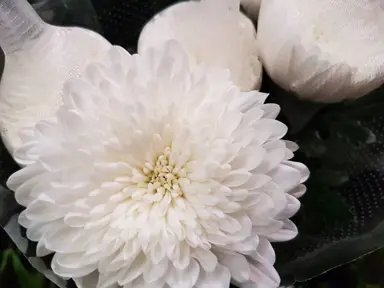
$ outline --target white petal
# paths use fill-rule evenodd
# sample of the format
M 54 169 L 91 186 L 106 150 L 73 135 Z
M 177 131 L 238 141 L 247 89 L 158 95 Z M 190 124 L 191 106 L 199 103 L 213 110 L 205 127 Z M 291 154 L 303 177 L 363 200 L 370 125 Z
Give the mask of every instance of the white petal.
M 30 180 L 44 171 L 42 167 L 40 165 L 36 164 L 37 165 L 31 165 L 24 168 L 16 172 L 8 178 L 7 183 L 8 188 L 14 191 L 15 191 L 25 182 L 29 180 Z
M 157 264 L 163 260 L 165 256 L 166 252 L 165 246 L 161 244 L 163 243 L 157 243 L 151 250 L 150 254 L 151 258 L 153 264 Z
M 232 235 L 228 235 L 228 238 L 232 240 L 233 241 L 241 241 L 247 238 L 251 235 L 252 228 L 252 224 L 253 224 L 249 216 L 245 213 L 238 213 L 232 215 L 241 225 L 241 230 L 240 230 L 236 232 L 230 234 Z
M 237 187 L 243 184 L 249 180 L 252 175 L 252 174 L 247 171 L 239 170 L 231 172 L 230 172 L 228 176 L 222 183 L 227 186 L 230 187 Z
M 199 276 L 199 273 L 200 269 L 198 263 L 194 260 L 192 259 L 189 263 L 189 264 L 186 268 L 181 270 L 176 268 L 172 269 L 169 270 L 166 282 L 170 287 L 175 288 L 193 288 Z
M 263 192 L 267 195 L 272 199 L 274 205 L 273 214 L 268 214 L 274 217 L 284 211 L 287 205 L 288 200 L 287 199 L 287 194 L 285 194 L 283 189 L 273 182 L 269 182 L 260 189 Z
M 264 238 L 260 238 L 260 243 L 257 251 L 252 254 L 251 258 L 250 269 L 251 271 L 250 276 L 251 282 L 256 284 L 256 287 L 278 287 L 280 282 L 279 276 L 273 266 L 275 262 L 275 253 L 269 241 Z
M 257 264 L 259 265 L 251 265 L 251 280 L 255 283 L 257 288 L 275 288 L 279 287 L 280 282 L 280 278 L 276 271 L 274 270 L 273 266 L 265 266 L 261 264 Z
M 306 186 L 301 184 L 299 185 L 292 190 L 289 191 L 290 194 L 295 197 L 298 198 L 302 197 L 305 194 L 306 190 Z
M 284 224 L 280 230 L 270 234 L 266 237 L 271 241 L 276 242 L 280 242 L 287 241 L 291 240 L 297 236 L 298 232 L 296 225 L 291 221 L 290 220 L 286 220 L 285 219 Z
M 115 247 L 113 248 L 109 248 L 107 252 L 111 254 L 108 256 L 104 254 L 102 258 L 99 263 L 99 271 L 103 273 L 107 274 L 110 272 L 118 271 L 125 268 L 130 267 L 130 266 L 135 259 L 135 257 L 130 257 L 126 254 L 124 250 L 126 246 L 122 247 L 122 243 L 116 242 L 114 243 Z M 120 279 L 122 277 L 116 277 Z M 103 249 L 107 250 L 105 247 Z
M 290 161 L 285 161 L 284 164 L 298 170 L 300 172 L 301 176 L 300 183 L 306 182 L 310 175 L 309 169 L 303 164 L 298 162 Z
M 52 261 L 51 267 L 54 273 L 62 277 L 77 278 L 83 277 L 88 275 L 97 269 L 97 265 L 94 264 L 81 267 L 82 266 L 78 267 L 70 268 L 61 266 L 56 260 L 58 254 L 56 253 L 53 258 Z
M 66 212 L 66 209 L 49 202 L 40 200 L 36 200 L 30 204 L 27 208 L 25 213 L 28 218 L 33 221 L 46 222 L 47 222 L 63 218 Z
M 46 248 L 44 243 L 43 241 L 39 241 L 36 248 L 36 256 L 39 257 L 43 257 L 48 255 L 54 252 Z
M 297 200 L 297 198 L 290 195 L 286 195 L 287 199 L 287 204 L 284 209 L 284 210 L 279 213 L 276 218 L 277 219 L 281 220 L 290 218 L 296 214 L 299 209 L 301 205 L 299 200 Z
M 289 149 L 293 152 L 296 152 L 299 148 L 299 147 L 295 142 L 286 140 L 285 139 L 286 147 Z
M 44 234 L 45 243 L 47 248 L 53 251 L 66 253 L 70 251 L 73 252 L 78 252 L 83 250 L 86 244 L 85 239 L 90 236 L 86 234 L 81 234 L 82 229 L 76 228 L 72 228 L 61 225 L 57 223 L 55 228 L 51 227 L 51 229 Z
M 287 132 L 288 129 L 286 125 L 276 120 L 272 119 L 260 119 L 253 127 L 261 132 L 265 131 L 270 133 L 269 141 L 270 140 L 278 140 L 282 138 Z
M 282 228 L 284 224 L 282 221 L 278 221 L 272 218 L 266 217 L 259 217 L 251 215 L 253 223 L 254 223 L 253 230 L 259 235 L 263 236 L 270 235 L 278 231 Z
M 249 191 L 256 190 L 262 187 L 271 181 L 271 177 L 267 176 L 268 175 L 254 173 L 247 182 L 240 186 L 239 188 L 249 190 Z
M 92 288 L 96 287 L 98 280 L 98 276 L 100 275 L 96 272 L 93 272 L 84 277 L 77 278 L 73 278 L 74 282 L 75 282 L 77 287 L 80 288 Z
M 264 112 L 263 118 L 277 119 L 276 118 L 280 112 L 280 106 L 277 104 L 272 103 L 268 103 L 261 107 L 261 108 Z
M 269 264 L 273 265 L 275 263 L 276 257 L 273 247 L 267 239 L 263 237 L 260 237 L 259 242 L 259 246 L 258 244 L 257 250 L 252 253 L 251 256 L 253 259 L 263 264 Z
M 118 271 L 114 271 L 116 272 L 101 274 L 103 273 L 99 274 L 99 278 L 98 281 L 96 288 L 110 288 L 112 285 L 117 286 L 117 282 L 120 277 Z
M 226 215 L 225 218 L 220 221 L 220 226 L 221 230 L 226 232 L 233 233 L 237 232 L 241 230 L 241 226 L 240 222 L 236 220 L 236 218 L 229 216 L 231 215 Z
M 262 193 L 258 193 L 253 195 L 252 194 L 247 197 L 243 202 L 244 203 L 243 205 L 246 210 L 251 217 L 263 217 L 272 215 L 272 214 L 275 209 L 275 204 L 272 197 L 266 194 Z
M 251 235 L 251 236 L 239 242 L 228 244 L 230 245 L 224 246 L 227 248 L 233 251 L 235 251 L 241 253 L 245 255 L 251 254 L 254 250 L 255 251 L 258 246 L 259 242 L 259 237 L 255 235 Z
M 200 273 L 200 276 L 196 284 L 196 288 L 228 288 L 230 285 L 230 280 L 231 276 L 229 270 L 224 266 L 219 264 L 214 271 L 209 273 L 205 272 L 206 273 Z
M 51 223 L 47 225 L 44 223 L 35 223 L 34 221 L 33 225 L 30 225 L 27 230 L 27 238 L 33 241 L 38 241 L 42 240 L 43 235 L 48 231 L 53 228 L 54 228 L 52 224 L 52 223 L 57 224 L 58 224 L 56 221 L 55 222 L 51 222 Z
M 150 263 L 146 269 L 143 274 L 144 280 L 147 283 L 152 283 L 157 281 L 163 277 L 166 273 L 168 269 L 169 261 L 166 257 L 162 261 L 156 264 Z
M 288 192 L 293 189 L 301 183 L 301 179 L 302 177 L 300 172 L 296 169 L 284 164 L 282 164 L 268 174 L 272 177 L 272 178 L 274 182 L 275 183 L 279 185 L 285 192 Z
M 215 269 L 218 262 L 216 255 L 209 250 L 205 250 L 200 248 L 194 248 L 192 251 L 192 257 L 199 261 L 200 264 L 204 271 L 208 272 L 212 272 Z
M 131 282 L 142 274 L 145 270 L 147 266 L 147 261 L 146 256 L 142 253 L 140 253 L 132 263 L 130 267 L 126 273 L 123 276 L 119 282 L 119 284 L 123 286 L 124 285 Z
M 182 270 L 186 268 L 189 264 L 191 260 L 190 257 L 190 248 L 188 244 L 184 242 L 181 243 L 177 245 L 176 244 L 174 256 L 172 259 L 172 262 L 175 268 L 178 269 Z
M 248 281 L 250 276 L 250 268 L 248 262 L 244 256 L 238 253 L 234 252 L 226 252 L 225 250 L 219 251 L 221 250 L 217 250 L 216 254 L 221 265 L 223 265 L 228 268 L 232 278 L 238 282 L 242 283 Z
M 286 156 L 286 150 L 289 150 L 284 147 L 280 147 L 282 148 L 277 148 L 269 150 L 267 154 L 264 158 L 262 163 L 255 170 L 256 173 L 266 173 L 277 167 L 285 158 Z
M 43 169 L 37 165 L 31 165 L 18 171 L 11 175 L 7 182 L 7 186 L 12 190 L 15 191 L 15 195 L 16 201 L 20 204 L 25 206 L 29 204 L 33 201 L 32 195 L 33 189 L 38 183 L 43 181 L 48 178 L 46 174 L 41 174 L 43 171 Z
M 163 280 L 158 281 L 153 283 L 145 283 L 143 277 L 137 277 L 132 283 L 124 285 L 124 288 L 163 288 L 165 283 L 164 282 Z
M 240 153 L 230 164 L 233 170 L 234 169 L 244 169 L 249 171 L 252 170 L 257 167 L 261 163 L 263 159 L 265 154 L 265 150 L 261 147 L 257 147 L 249 146 L 251 147 L 244 148 Z

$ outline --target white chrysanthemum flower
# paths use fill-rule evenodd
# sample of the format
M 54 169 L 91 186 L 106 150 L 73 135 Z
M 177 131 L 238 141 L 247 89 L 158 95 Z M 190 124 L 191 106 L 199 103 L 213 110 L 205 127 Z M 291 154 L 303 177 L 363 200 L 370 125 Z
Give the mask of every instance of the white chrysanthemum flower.
M 380 0 L 342 0 L 338 1 L 324 0 L 268 0 L 262 2 L 259 16 L 257 37 L 260 48 L 260 58 L 268 73 L 275 82 L 286 89 L 297 93 L 299 97 L 322 102 L 336 102 L 347 98 L 351 99 L 360 97 L 378 87 L 384 83 L 384 11 L 380 6 Z
M 229 288 L 230 277 L 234 282 L 255 287 L 278 287 L 279 277 L 274 268 L 275 254 L 270 242 L 290 240 L 297 235 L 297 229 L 289 219 L 301 206 L 297 198 L 305 192 L 304 182 L 308 176 L 308 170 L 303 164 L 291 161 L 295 144 L 281 140 L 287 130 L 285 125 L 275 120 L 280 108 L 275 104 L 264 104 L 266 95 L 257 91 L 242 92 L 230 81 L 228 71 L 189 66 L 187 56 L 177 43 L 171 42 L 159 50 L 148 50 L 145 55 L 130 55 L 124 49 L 117 47 L 111 49 L 106 61 L 89 65 L 83 78 L 73 80 L 65 85 L 63 94 L 64 104 L 55 118 L 44 121 L 22 132 L 23 146 L 16 151 L 16 159 L 26 167 L 11 176 L 7 184 L 15 192 L 16 200 L 27 209 L 19 217 L 20 224 L 27 228 L 27 238 L 37 242 L 37 256 L 53 253 L 52 268 L 55 273 L 66 278 L 73 278 L 79 287 L 86 288 L 122 287 L 127 288 L 213 288 Z
M 241 0 L 241 5 L 249 16 L 250 17 L 254 20 L 257 20 L 260 8 L 261 2 L 261 0 Z
M 255 28 L 251 20 L 241 13 L 239 0 L 203 0 L 200 2 L 192 1 L 175 4 L 157 15 L 145 26 L 141 33 L 138 44 L 139 54 L 149 47 L 156 47 L 171 39 L 176 39 L 184 48 L 189 56 L 190 64 L 203 62 L 217 68 L 229 69 L 231 73 L 231 80 L 244 91 L 257 90 L 261 87 L 262 73 L 262 67 L 258 57 L 258 51 Z

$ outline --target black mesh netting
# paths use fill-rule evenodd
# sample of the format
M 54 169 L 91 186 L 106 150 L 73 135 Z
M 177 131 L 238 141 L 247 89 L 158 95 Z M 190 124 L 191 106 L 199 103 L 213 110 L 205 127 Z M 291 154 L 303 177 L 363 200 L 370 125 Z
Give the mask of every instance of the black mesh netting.
M 298 225 L 300 234 L 294 241 L 274 245 L 277 252 L 277 268 L 284 281 L 305 280 L 337 266 L 353 260 L 382 246 L 384 242 L 384 229 L 383 225 L 384 215 L 384 122 L 383 107 L 384 86 L 357 101 L 325 106 L 301 102 L 275 85 L 271 80 L 266 77 L 262 89 L 271 93 L 269 101 L 279 103 L 282 107 L 281 120 L 289 125 L 291 132 L 287 137 L 299 143 L 301 149 L 297 154 L 297 159 L 307 164 L 311 171 L 311 176 L 307 184 L 308 192 L 301 200 L 303 206 L 293 220 Z
M 132 0 L 128 1 L 116 0 L 92 0 L 104 34 L 113 44 L 122 46 L 127 49 L 132 51 L 136 51 L 137 41 L 142 27 L 159 11 L 172 4 L 181 1 L 175 0 Z
M 301 232 L 295 240 L 285 243 L 274 244 L 277 254 L 277 268 L 285 283 L 290 283 L 294 280 L 304 280 L 324 272 L 334 267 L 355 259 L 380 247 L 384 241 L 384 173 L 383 169 L 384 157 L 384 87 L 354 103 L 345 103 L 326 106 L 300 102 L 265 77 L 262 90 L 271 93 L 269 101 L 279 103 L 282 107 L 281 120 L 290 126 L 289 138 L 298 142 L 301 148 L 296 158 L 308 165 L 311 170 L 311 176 L 307 184 L 308 192 L 301 200 L 302 208 L 294 220 Z M 120 45 L 134 52 L 139 34 L 144 24 L 153 17 L 156 12 L 177 1 L 173 0 L 92 0 L 105 37 L 114 44 Z M 0 216 L 1 224 L 6 226 L 9 231 L 13 231 L 11 217 L 18 208 L 11 194 L 3 192 L 4 198 Z M 2 145 L 0 148 L 0 175 L 1 185 L 5 186 L 6 179 L 17 167 Z M 22 247 L 23 252 L 33 253 L 32 244 Z M 45 267 L 36 264 L 40 270 L 51 276 Z M 13 207 L 11 211 L 6 207 Z
M 294 221 L 299 227 L 300 234 L 294 241 L 276 245 L 278 259 L 277 266 L 282 277 L 288 280 L 294 277 L 298 280 L 304 280 L 336 266 L 354 259 L 380 247 L 384 241 L 384 230 L 381 226 L 384 218 L 384 179 L 383 162 L 384 142 L 373 144 L 354 155 L 344 155 L 352 161 L 345 168 L 345 175 L 348 179 L 340 188 L 332 191 L 339 199 L 346 215 L 337 215 L 333 218 L 321 222 L 313 221 L 312 227 L 301 227 L 300 223 L 305 222 L 304 217 L 310 217 L 311 213 L 321 214 L 321 211 L 313 211 L 314 202 L 307 205 L 306 196 L 302 200 L 303 205 L 301 210 Z M 373 116 L 367 123 L 374 133 L 380 135 L 384 135 L 383 116 Z M 328 195 L 324 195 L 324 199 L 317 199 L 319 209 L 339 209 L 331 206 L 335 203 L 329 203 Z M 313 192 L 309 186 L 308 193 Z M 323 197 L 319 193 L 316 198 Z M 280 253 L 284 259 L 279 258 Z M 321 193 L 321 188 L 316 192 Z

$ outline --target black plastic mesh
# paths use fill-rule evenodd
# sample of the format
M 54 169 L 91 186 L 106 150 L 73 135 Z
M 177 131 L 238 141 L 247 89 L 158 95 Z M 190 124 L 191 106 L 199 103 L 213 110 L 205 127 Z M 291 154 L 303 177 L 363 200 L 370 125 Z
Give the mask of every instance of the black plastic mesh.
M 311 213 L 312 207 L 307 207 L 305 196 L 302 200 L 303 207 L 294 221 L 299 227 L 300 234 L 294 241 L 275 245 L 278 257 L 283 254 L 285 259 L 278 259 L 278 268 L 282 277 L 289 281 L 294 278 L 301 281 L 310 278 L 334 267 L 355 259 L 382 246 L 384 242 L 384 229 L 380 229 L 373 235 L 372 231 L 383 223 L 384 215 L 384 173 L 381 167 L 373 168 L 383 163 L 384 143 L 374 144 L 371 151 L 358 155 L 360 165 L 360 159 L 367 163 L 364 167 L 345 167 L 350 179 L 337 193 L 348 208 L 350 214 L 348 218 L 340 221 L 331 221 L 320 226 L 316 224 L 308 232 L 300 226 L 301 218 Z M 377 128 L 381 129 L 380 133 L 384 134 L 384 130 L 381 123 Z M 327 209 L 326 204 L 322 208 Z M 312 193 L 309 188 L 308 193 Z
M 315 107 L 316 112 L 303 129 L 304 115 L 301 122 L 297 115 L 302 111 L 311 114 L 310 107 L 307 103 L 299 103 L 294 100 L 288 100 L 291 95 L 275 85 L 269 78 L 265 77 L 264 90 L 271 93 L 269 101 L 280 103 L 283 109 L 280 118 L 295 130 L 296 126 L 300 126 L 301 131 L 292 133 L 287 137 L 298 142 L 302 149 L 297 154 L 297 158 L 309 166 L 312 174 L 307 184 L 308 192 L 301 200 L 303 206 L 293 220 L 298 225 L 300 235 L 292 241 L 273 245 L 277 251 L 277 269 L 286 283 L 291 283 L 294 279 L 299 281 L 306 280 L 335 267 L 353 260 L 377 249 L 384 245 L 384 116 L 382 112 L 384 107 L 384 86 L 355 102 Z
M 137 42 L 140 32 L 143 27 L 157 12 L 162 10 L 168 6 L 179 1 L 175 0 L 129 0 L 131 1 L 123 0 L 93 0 L 93 3 L 105 36 L 112 44 L 119 45 L 131 51 L 136 51 Z

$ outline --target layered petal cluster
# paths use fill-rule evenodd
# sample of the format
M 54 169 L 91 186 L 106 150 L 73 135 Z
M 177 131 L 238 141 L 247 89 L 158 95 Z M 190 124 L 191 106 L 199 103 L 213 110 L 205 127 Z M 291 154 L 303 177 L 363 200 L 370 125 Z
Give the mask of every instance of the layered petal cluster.
M 176 4 L 166 9 L 157 15 L 143 28 L 139 39 L 138 48 L 139 54 L 149 47 L 156 47 L 171 39 L 176 39 L 184 48 L 189 56 L 190 63 L 205 63 L 217 68 L 230 69 L 232 81 L 244 91 L 248 91 L 260 88 L 262 77 L 262 67 L 258 57 L 258 50 L 255 27 L 249 18 L 240 12 L 240 0 L 203 0 L 201 1 L 189 1 Z
M 64 104 L 54 118 L 42 121 L 35 126 L 21 131 L 23 145 L 14 155 L 25 167 L 11 176 L 7 184 L 15 193 L 17 201 L 27 208 L 20 214 L 19 223 L 27 229 L 27 238 L 37 242 L 37 256 L 54 253 L 51 265 L 54 272 L 65 278 L 73 278 L 78 287 L 85 288 L 228 288 L 231 280 L 241 287 L 279 287 L 279 277 L 274 268 L 275 254 L 270 242 L 290 240 L 297 235 L 297 229 L 289 219 L 301 207 L 297 198 L 305 192 L 304 182 L 308 176 L 308 170 L 303 164 L 291 161 L 296 145 L 281 140 L 287 130 L 286 126 L 275 119 L 279 111 L 277 104 L 264 104 L 266 95 L 257 91 L 241 92 L 230 80 L 228 71 L 211 69 L 201 66 L 189 67 L 187 56 L 179 45 L 171 41 L 161 48 L 147 50 L 144 55 L 131 55 L 120 47 L 112 47 L 104 61 L 90 64 L 83 76 L 66 83 L 63 93 Z
M 299 97 L 321 102 L 336 102 L 346 99 L 354 99 L 362 96 L 378 87 L 384 83 L 384 19 L 383 0 L 341 0 L 337 1 L 327 0 L 269 0 L 262 2 L 258 22 L 258 31 L 257 36 L 260 49 L 260 58 L 268 73 L 275 82 L 286 89 L 297 93 Z

